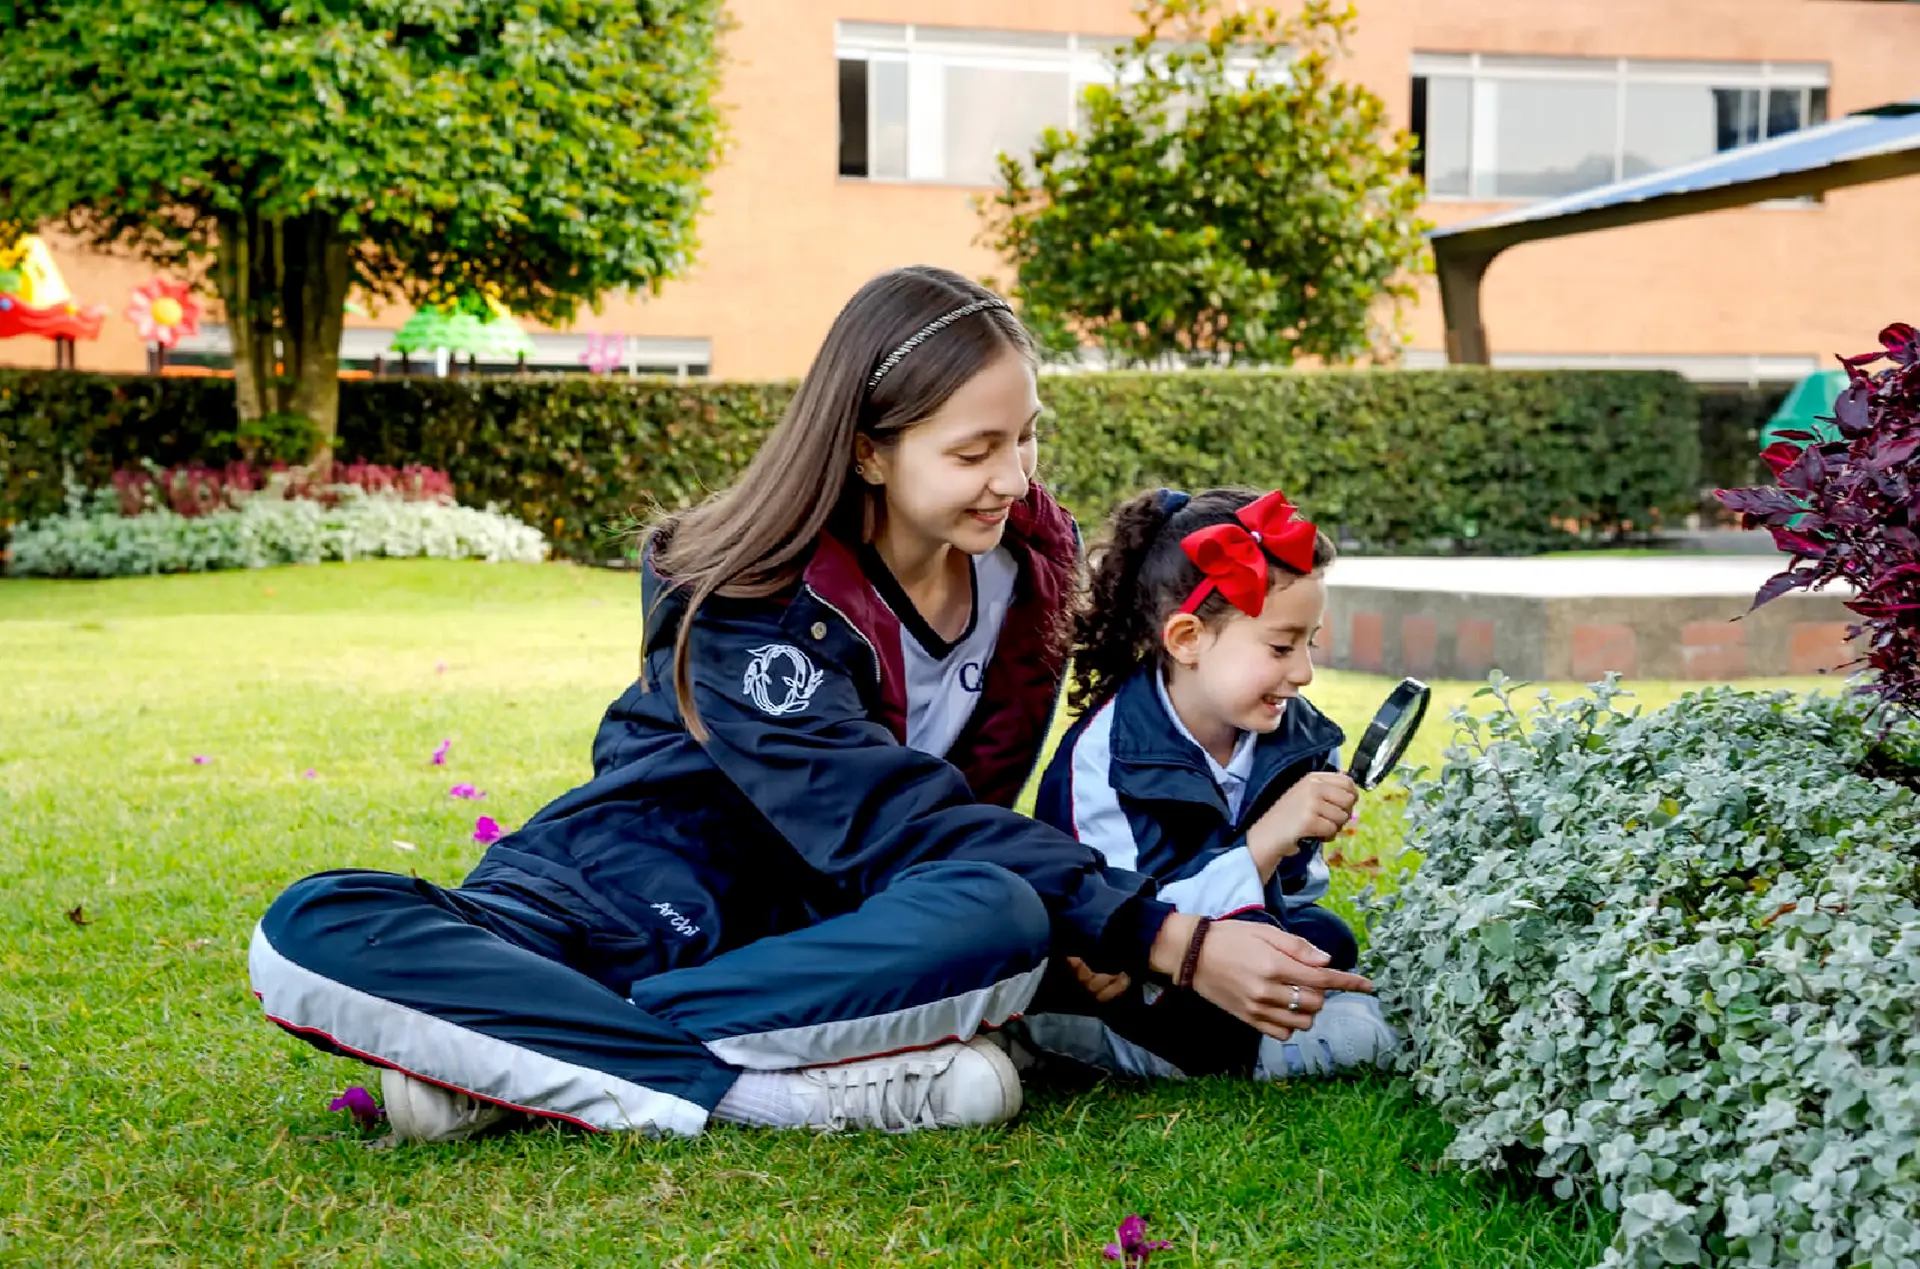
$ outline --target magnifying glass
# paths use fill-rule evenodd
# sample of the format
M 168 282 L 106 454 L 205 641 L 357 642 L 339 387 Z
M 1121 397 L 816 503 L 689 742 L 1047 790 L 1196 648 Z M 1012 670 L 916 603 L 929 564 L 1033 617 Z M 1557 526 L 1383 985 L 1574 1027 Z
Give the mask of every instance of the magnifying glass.
M 1361 790 L 1369 791 L 1380 785 L 1398 764 L 1412 741 L 1426 712 L 1431 694 L 1430 688 L 1420 680 L 1409 677 L 1402 680 L 1375 714 L 1357 744 L 1347 773 Z M 1284 891 L 1290 885 L 1297 889 L 1305 881 L 1302 876 L 1282 885 Z M 1301 847 L 1325 844 L 1313 839 L 1304 839 Z
M 1418 679 L 1409 677 L 1402 680 L 1371 720 L 1356 746 L 1348 774 L 1362 790 L 1372 790 L 1382 783 L 1402 759 L 1423 720 L 1431 695 L 1430 688 Z

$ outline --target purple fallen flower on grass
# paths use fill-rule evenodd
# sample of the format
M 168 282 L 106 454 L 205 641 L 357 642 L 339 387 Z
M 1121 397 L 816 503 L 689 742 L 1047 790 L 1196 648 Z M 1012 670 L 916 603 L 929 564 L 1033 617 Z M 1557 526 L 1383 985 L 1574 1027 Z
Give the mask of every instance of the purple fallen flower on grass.
M 500 839 L 504 834 L 499 824 L 490 816 L 481 815 L 476 821 L 472 839 L 479 844 L 488 845 Z
M 443 740 L 433 751 L 431 761 L 433 765 L 442 766 L 446 764 L 448 754 L 451 746 L 451 738 Z
M 470 783 L 458 783 L 451 786 L 448 792 L 450 797 L 466 800 L 480 800 L 486 797 L 485 792 L 478 789 Z
M 374 1129 L 385 1116 L 384 1110 L 377 1105 L 368 1090 L 360 1086 L 354 1086 L 346 1089 L 342 1095 L 329 1103 L 328 1110 L 333 1111 L 348 1111 L 358 1126 L 363 1129 Z
M 191 762 L 195 765 L 205 765 L 210 764 L 212 760 L 210 756 L 206 755 L 192 755 Z
M 1109 1260 L 1125 1262 L 1129 1269 L 1145 1266 L 1152 1252 L 1169 1249 L 1174 1245 L 1167 1240 L 1148 1240 L 1145 1235 L 1146 1221 L 1137 1214 L 1129 1214 L 1116 1229 L 1117 1242 L 1107 1244 L 1103 1250 L 1104 1257 Z
M 447 669 L 447 663 L 443 661 L 440 661 L 436 663 L 435 669 L 436 673 L 445 673 Z
M 303 773 L 303 777 L 310 780 L 319 778 L 316 769 L 308 768 Z

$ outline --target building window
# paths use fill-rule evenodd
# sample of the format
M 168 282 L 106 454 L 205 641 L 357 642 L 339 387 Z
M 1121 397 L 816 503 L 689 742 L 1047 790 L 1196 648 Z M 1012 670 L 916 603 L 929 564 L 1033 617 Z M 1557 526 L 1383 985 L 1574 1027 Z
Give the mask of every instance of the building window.
M 905 62 L 841 57 L 839 64 L 840 145 L 839 174 L 848 177 L 905 179 L 907 172 L 907 68 Z
M 225 323 L 200 322 L 196 334 L 182 337 L 166 355 L 166 363 L 171 366 L 187 366 L 217 370 L 232 370 L 233 364 L 231 333 Z
M 601 336 L 600 356 L 607 356 L 607 340 L 617 341 L 605 373 L 696 378 L 709 375 L 712 358 L 710 339 L 633 336 Z M 533 348 L 525 358 L 483 358 L 473 363 L 461 358 L 458 368 L 463 373 L 493 374 L 540 373 L 589 373 L 595 337 L 584 334 L 535 332 L 528 335 Z M 343 330 L 339 364 L 344 370 L 382 374 L 444 375 L 455 368 L 446 352 L 422 352 L 405 359 L 390 349 L 396 329 L 355 327 Z M 233 365 L 230 330 L 223 324 L 205 323 L 197 335 L 184 339 L 167 357 L 168 364 L 230 370 Z
M 839 175 L 851 178 L 920 181 L 982 186 L 998 184 L 997 154 L 1026 155 L 1047 127 L 1072 127 L 1081 93 L 1089 84 L 1113 82 L 1108 53 L 1123 42 L 1121 38 L 842 22 L 836 28 L 839 81 Z
M 1692 161 L 1827 121 L 1828 70 L 1818 64 L 1675 62 L 1616 59 L 1555 59 L 1418 53 L 1413 64 L 1413 122 L 1419 148 L 1416 164 L 1431 197 L 1518 200 L 1560 195 Z
M 457 372 L 487 375 L 536 374 L 584 374 L 592 372 L 607 374 L 664 376 L 684 379 L 708 376 L 712 362 L 710 339 L 533 332 L 528 335 L 532 348 L 523 360 L 499 358 L 459 359 Z M 342 367 L 382 374 L 446 375 L 457 368 L 447 353 L 417 353 L 405 360 L 390 350 L 393 331 L 356 327 L 345 332 L 342 343 Z

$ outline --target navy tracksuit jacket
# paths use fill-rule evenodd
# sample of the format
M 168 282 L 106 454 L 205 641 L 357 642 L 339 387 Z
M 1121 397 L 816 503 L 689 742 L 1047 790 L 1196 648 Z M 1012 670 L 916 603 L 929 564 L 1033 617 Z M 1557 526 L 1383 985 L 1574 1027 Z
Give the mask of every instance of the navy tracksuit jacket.
M 1056 752 L 1041 783 L 1035 816 L 1099 851 L 1112 867 L 1145 873 L 1158 885 L 1159 897 L 1185 912 L 1221 917 L 1264 908 L 1277 912 L 1307 906 L 1325 895 L 1330 879 L 1316 843 L 1283 860 L 1268 884 L 1261 883 L 1245 844 L 1245 832 L 1300 778 L 1312 772 L 1337 770 L 1344 732 L 1303 697 L 1289 700 L 1276 730 L 1255 739 L 1253 765 L 1237 817 L 1229 819 L 1227 803 L 1199 751 L 1168 716 L 1155 681 L 1159 668 L 1151 664 L 1126 679 L 1110 698 L 1076 722 Z
M 1316 842 L 1283 860 L 1267 883 L 1262 883 L 1245 842 L 1245 833 L 1295 782 L 1312 771 L 1337 770 L 1343 731 L 1302 697 L 1289 700 L 1277 730 L 1256 738 L 1252 770 L 1234 817 L 1201 752 L 1168 715 L 1155 682 L 1160 667 L 1149 664 L 1071 727 L 1042 778 L 1035 815 L 1097 850 L 1113 868 L 1144 872 L 1154 881 L 1159 898 L 1185 912 L 1222 918 L 1269 920 L 1328 951 L 1334 968 L 1351 969 L 1357 960 L 1357 943 L 1344 921 L 1316 905 L 1331 882 Z M 1258 1053 L 1258 1032 L 1191 993 L 1157 991 L 1138 981 L 1125 996 L 1099 1007 L 1082 993 L 1051 991 L 1037 1009 L 1095 1017 L 1126 1040 L 1188 1075 L 1248 1072 Z M 1041 1045 L 1134 1074 L 1161 1073 L 1108 1042 L 1092 1038 L 1081 1023 L 1055 1018 L 1033 1018 L 1032 1035 Z
M 634 684 L 609 710 L 593 746 L 594 779 L 558 799 L 489 851 L 470 881 L 505 875 L 569 901 L 578 895 L 651 937 L 648 973 L 698 963 L 727 950 L 852 910 L 904 868 L 930 858 L 996 863 L 1027 881 L 1047 905 L 1063 948 L 1139 965 L 1168 908 L 1130 901 L 1142 887 L 1137 875 L 1104 873 L 1102 857 L 1009 810 L 1038 758 L 1057 696 L 1064 654 L 1042 637 L 1064 605 L 1075 545 L 1066 514 L 1036 492 L 1010 528 L 1009 542 L 1024 559 L 1021 586 L 984 680 L 981 702 L 945 761 L 903 744 L 906 712 L 897 620 L 866 583 L 855 557 L 833 538 L 824 540 L 797 592 L 782 604 L 714 599 L 704 604 L 694 636 L 694 697 L 711 739 L 701 746 L 685 731 L 672 690 L 671 655 L 681 600 L 646 573 L 648 682 Z

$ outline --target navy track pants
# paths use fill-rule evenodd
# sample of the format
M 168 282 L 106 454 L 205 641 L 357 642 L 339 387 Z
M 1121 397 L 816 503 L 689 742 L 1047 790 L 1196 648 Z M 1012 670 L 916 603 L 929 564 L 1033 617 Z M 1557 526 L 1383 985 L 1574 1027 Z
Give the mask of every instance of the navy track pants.
M 1049 936 L 1048 914 L 1032 887 L 998 865 L 936 860 L 909 868 L 853 912 L 725 952 L 703 964 L 622 982 L 622 946 L 637 943 L 535 894 L 493 885 L 451 889 L 397 874 L 354 870 L 315 874 L 293 885 L 274 902 L 254 931 L 249 963 L 253 988 L 273 1022 L 316 1045 L 497 1103 L 594 1128 L 696 1134 L 743 1069 L 783 1069 L 828 1064 L 966 1038 L 1021 1014 L 1041 982 Z

